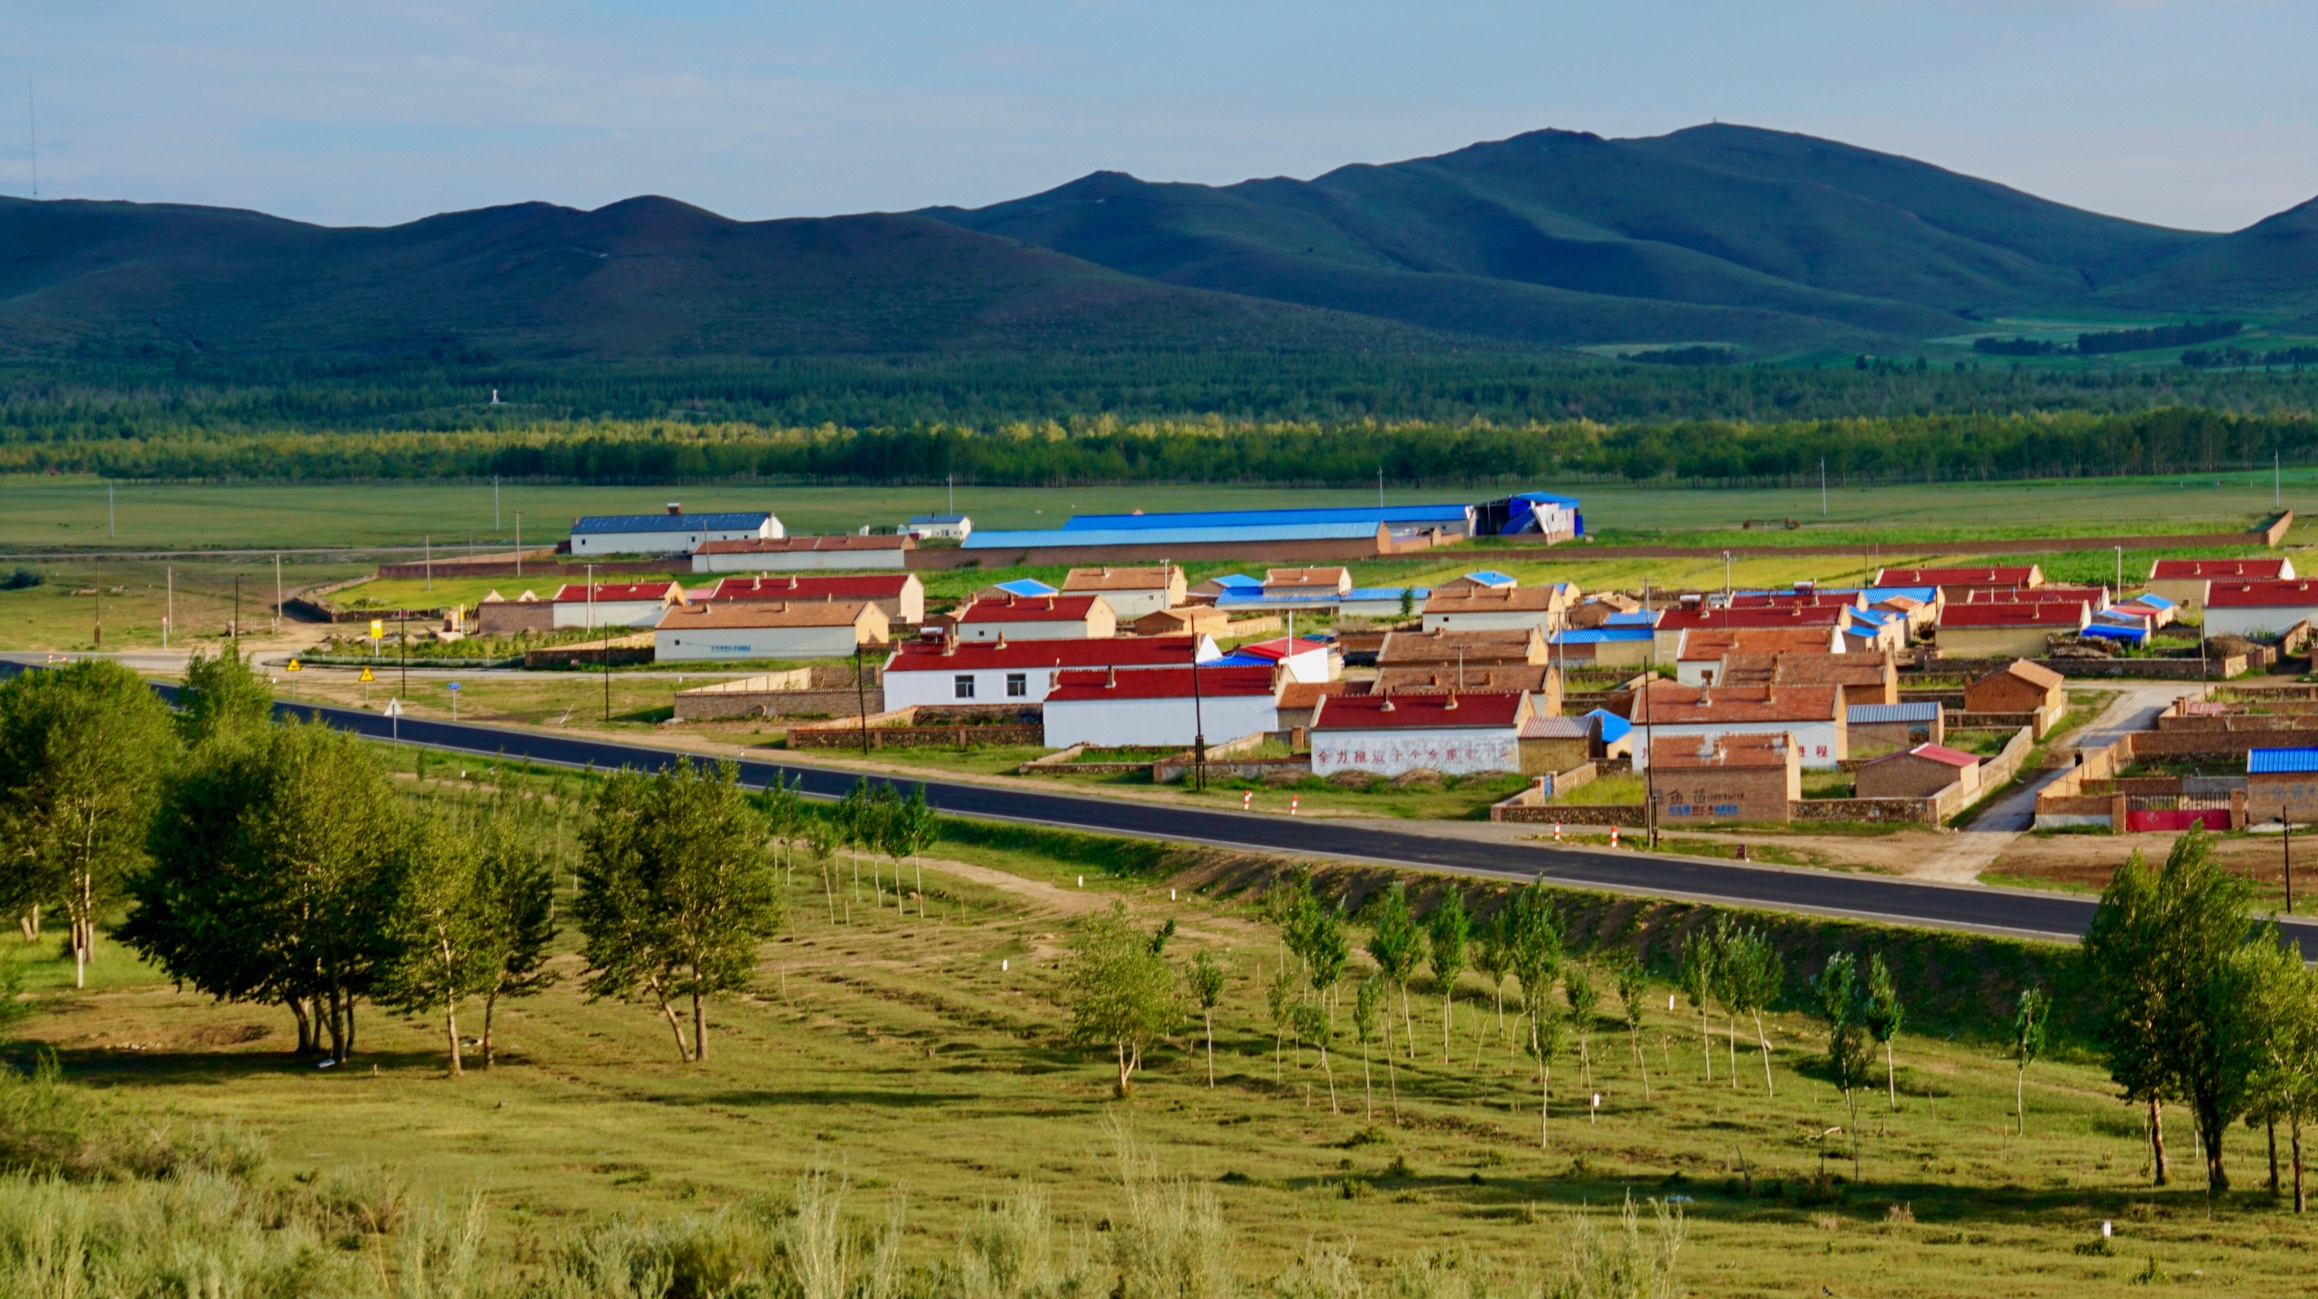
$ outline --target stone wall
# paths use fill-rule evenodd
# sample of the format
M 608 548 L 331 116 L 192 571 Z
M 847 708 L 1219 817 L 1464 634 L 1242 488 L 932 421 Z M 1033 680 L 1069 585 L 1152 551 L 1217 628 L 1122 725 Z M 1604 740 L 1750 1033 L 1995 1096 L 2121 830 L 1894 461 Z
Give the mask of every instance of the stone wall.
M 1033 711 L 1021 706 L 912 706 L 907 708 L 795 727 L 787 735 L 791 749 L 840 749 L 862 746 L 865 735 L 870 748 L 958 748 L 1041 745 L 1044 729 Z M 1035 719 L 1027 722 L 1015 720 L 1027 715 Z

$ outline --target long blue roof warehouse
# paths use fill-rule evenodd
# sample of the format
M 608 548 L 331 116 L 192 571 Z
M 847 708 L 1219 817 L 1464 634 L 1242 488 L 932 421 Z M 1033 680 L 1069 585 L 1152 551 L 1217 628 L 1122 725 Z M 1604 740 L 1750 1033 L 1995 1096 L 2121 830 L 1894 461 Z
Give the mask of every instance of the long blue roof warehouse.
M 1372 529 L 1380 525 L 1399 535 L 1436 529 L 1468 536 L 1534 534 L 1573 537 L 1583 536 L 1583 521 L 1577 498 L 1544 492 L 1526 492 L 1479 504 L 1446 503 L 1249 510 L 1077 515 L 1065 522 L 1060 531 L 1118 533 L 1142 531 L 1224 530 L 1220 539 L 1248 540 L 1263 537 L 1313 536 L 1306 529 L 1323 526 L 1361 525 Z

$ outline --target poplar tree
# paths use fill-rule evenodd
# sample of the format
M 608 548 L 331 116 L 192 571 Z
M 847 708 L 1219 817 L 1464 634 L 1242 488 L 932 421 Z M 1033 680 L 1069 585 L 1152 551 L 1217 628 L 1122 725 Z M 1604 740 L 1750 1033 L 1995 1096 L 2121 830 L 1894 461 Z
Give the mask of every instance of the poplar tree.
M 1377 976 L 1371 976 L 1360 983 L 1356 989 L 1353 1024 L 1362 1052 L 1364 1091 L 1364 1108 L 1366 1120 L 1373 1123 L 1373 1090 L 1369 1048 L 1376 1036 L 1378 1012 L 1382 994 Z M 1397 1103 L 1395 1103 L 1395 1120 L 1398 1124 Z
M 2010 1050 L 2016 1065 L 2016 1135 L 2025 1136 L 2024 1082 L 2026 1069 L 2042 1056 L 2046 1043 L 2049 999 L 2040 987 L 2022 989 L 2017 1002 L 2010 1037 Z
M 1371 934 L 1366 948 L 1381 972 L 1398 990 L 1404 1021 L 1404 1051 L 1414 1061 L 1413 1018 L 1409 1009 L 1407 985 L 1422 958 L 1424 938 L 1408 909 L 1404 883 L 1393 881 L 1371 904 Z
M 1775 1003 L 1784 985 L 1784 963 L 1766 935 L 1756 928 L 1734 931 L 1727 941 L 1722 960 L 1726 991 L 1734 1015 L 1749 1015 L 1756 1027 L 1768 1095 L 1775 1096 L 1770 1060 L 1771 1050 L 1762 1015 Z
M 1601 994 L 1584 962 L 1572 962 L 1563 971 L 1562 985 L 1570 1024 L 1576 1036 L 1583 1084 L 1589 1091 L 1593 1087 L 1590 1056 L 1590 1040 L 1598 1019 Z
M 209 655 L 195 653 L 188 662 L 183 686 L 179 693 L 177 723 L 188 745 L 223 737 L 248 734 L 271 722 L 274 703 L 270 684 L 261 678 L 246 659 L 228 647 Z
M 1452 1011 L 1457 983 L 1466 965 L 1471 923 L 1459 891 L 1452 888 L 1430 913 L 1427 924 L 1429 961 L 1435 979 L 1441 990 L 1443 1006 L 1443 1059 L 1445 1068 L 1450 1063 Z
M 898 860 L 906 859 L 912 862 L 916 892 L 920 903 L 921 919 L 928 915 L 920 855 L 935 842 L 939 833 L 939 815 L 927 804 L 925 787 L 921 784 L 913 787 L 908 798 L 893 805 L 887 819 L 885 841 L 886 849 L 897 858 L 897 890 L 898 886 Z
M 1543 885 L 1532 881 L 1507 904 L 1505 918 L 1513 972 L 1521 984 L 1522 1011 L 1528 1022 L 1527 1049 L 1539 1065 L 1541 1086 L 1541 1150 L 1547 1146 L 1551 1059 L 1558 1049 L 1563 1020 L 1551 1010 L 1550 992 L 1560 973 L 1563 957 L 1558 918 Z
M 1685 938 L 1678 969 L 1678 983 L 1683 994 L 1700 1016 L 1702 1057 L 1706 1082 L 1713 1082 L 1711 1041 L 1707 1012 L 1718 984 L 1716 965 L 1716 946 L 1707 931 L 1695 930 Z
M 453 1078 L 463 1075 L 462 1047 L 458 1029 L 458 1007 L 462 1001 L 488 993 L 501 977 L 491 932 L 494 900 L 483 890 L 480 854 L 472 836 L 430 822 L 414 821 L 406 834 L 404 859 L 389 923 L 397 950 L 382 972 L 378 997 L 383 1004 L 414 1015 L 439 1014 L 445 1035 L 447 1071 Z
M 708 1001 L 746 987 L 754 969 L 758 944 L 778 931 L 784 919 L 783 897 L 769 857 L 763 824 L 737 787 L 737 767 L 725 762 L 711 775 L 688 761 L 649 777 L 624 769 L 605 782 L 596 800 L 593 818 L 580 836 L 579 892 L 574 908 L 589 969 L 585 986 L 592 997 L 646 997 L 664 1014 L 684 1061 L 706 1059 Z M 689 1043 L 675 1009 L 678 1001 L 689 1001 L 692 1033 Z
M 1475 968 L 1491 980 L 1496 1019 L 1502 1041 L 1507 1036 L 1504 1009 L 1504 985 L 1511 968 L 1511 952 L 1505 934 L 1505 910 L 1501 908 L 1497 913 L 1484 917 L 1476 927 Z M 1476 1066 L 1480 1063 L 1481 1044 L 1477 1039 Z
M 1226 973 L 1209 951 L 1202 950 L 1196 954 L 1192 963 L 1185 973 L 1186 986 L 1193 1002 L 1200 1010 L 1203 1016 L 1208 1086 L 1215 1087 L 1214 1054 L 1214 1013 L 1220 1004 L 1226 987 Z
M 1648 973 L 1639 960 L 1629 958 L 1616 971 L 1616 985 L 1621 1005 L 1621 1016 L 1629 1031 L 1631 1049 L 1640 1069 L 1646 1102 L 1652 1099 L 1646 1054 L 1639 1041 L 1644 1023 L 1644 1000 L 1648 992 Z
M 1181 984 L 1158 951 L 1161 943 L 1131 926 L 1124 903 L 1115 899 L 1108 911 L 1082 920 L 1072 937 L 1064 971 L 1065 1002 L 1072 1019 L 1072 1036 L 1079 1041 L 1111 1047 L 1116 1062 L 1115 1096 L 1123 1100 L 1130 1094 L 1133 1074 L 1147 1045 L 1175 1029 L 1182 1016 Z
M 1893 1043 L 1905 1020 L 1905 1008 L 1897 991 L 1895 981 L 1882 953 L 1873 953 L 1870 958 L 1867 983 L 1861 1011 L 1863 1025 L 1871 1038 L 1882 1047 L 1886 1062 L 1887 1100 L 1892 1111 L 1896 1112 L 1896 1074 Z
M 1858 977 L 1856 958 L 1850 953 L 1837 953 L 1828 958 L 1820 975 L 1809 983 L 1815 1008 L 1828 1028 L 1828 1066 L 1843 1099 L 1851 1131 L 1855 1181 L 1859 1174 L 1859 1131 L 1856 1092 L 1862 1076 L 1865 1052 L 1864 1037 L 1867 996 Z
M 531 997 L 557 982 L 558 975 L 548 966 L 558 929 L 554 915 L 554 868 L 548 854 L 503 805 L 483 829 L 476 884 L 485 947 L 492 975 L 483 993 L 483 1025 L 479 1044 L 485 1069 L 496 1066 L 495 1013 L 500 1000 Z

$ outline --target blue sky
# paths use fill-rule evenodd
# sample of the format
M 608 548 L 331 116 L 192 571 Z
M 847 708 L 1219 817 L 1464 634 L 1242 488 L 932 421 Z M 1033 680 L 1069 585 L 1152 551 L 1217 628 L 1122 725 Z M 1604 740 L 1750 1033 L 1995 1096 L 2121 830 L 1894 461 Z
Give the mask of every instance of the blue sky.
M 390 224 L 445 210 L 532 199 L 589 207 L 649 191 L 746 219 L 995 202 L 1107 167 L 1154 179 L 1224 182 L 1411 157 L 1546 126 L 1640 136 L 1716 118 L 1818 134 L 1921 158 L 2101 211 L 2193 228 L 2232 229 L 2318 194 L 2317 5 L 2304 0 L 1730 0 L 1606 0 L 1582 3 L 1138 0 L 872 0 L 816 5 L 740 0 L 390 0 L 389 4 L 263 0 L 12 0 L 0 9 L 0 194 L 30 189 L 26 85 L 37 91 L 42 194 L 244 206 L 330 224 Z

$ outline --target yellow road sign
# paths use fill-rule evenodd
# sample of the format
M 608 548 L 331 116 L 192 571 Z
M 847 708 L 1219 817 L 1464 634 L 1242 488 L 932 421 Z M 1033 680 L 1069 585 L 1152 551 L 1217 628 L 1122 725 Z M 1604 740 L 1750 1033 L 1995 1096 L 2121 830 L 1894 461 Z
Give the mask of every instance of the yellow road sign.
M 292 658 L 286 665 L 286 670 L 290 672 L 298 672 L 302 670 L 302 666 L 298 659 Z
M 369 637 L 375 640 L 383 638 L 383 619 L 374 619 L 370 621 Z
M 374 678 L 371 669 L 365 667 L 361 672 L 359 680 L 365 683 L 371 682 Z

